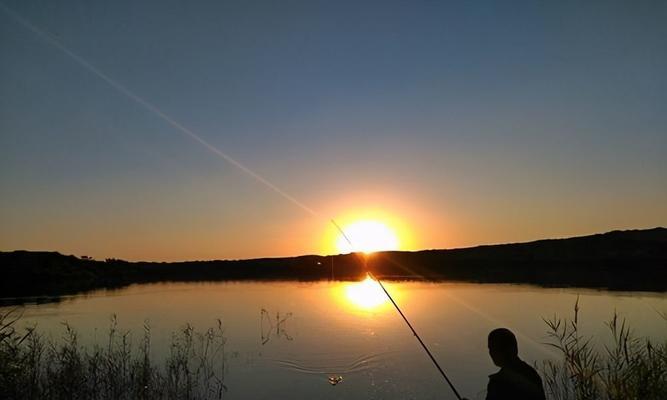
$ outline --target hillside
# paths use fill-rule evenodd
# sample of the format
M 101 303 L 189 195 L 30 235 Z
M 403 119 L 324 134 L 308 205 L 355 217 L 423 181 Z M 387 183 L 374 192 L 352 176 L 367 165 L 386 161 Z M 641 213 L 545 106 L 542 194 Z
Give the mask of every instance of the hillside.
M 100 261 L 69 256 L 54 252 L 36 252 L 22 251 L 0 252 L 0 268 L 3 278 L 0 282 L 0 297 L 15 297 L 68 294 L 100 288 L 113 288 L 135 283 L 171 281 L 254 280 L 270 279 L 309 280 L 330 279 L 333 271 L 335 279 L 357 279 L 365 274 L 365 267 L 387 279 L 410 279 L 457 280 L 483 282 L 529 283 L 550 286 L 578 286 L 630 290 L 667 291 L 667 228 L 655 228 L 646 230 L 617 231 L 601 234 L 563 239 L 542 240 L 524 243 L 481 246 L 469 248 L 410 252 L 397 251 L 376 253 L 368 257 L 353 254 L 330 256 L 305 256 L 286 258 L 198 261 L 165 263 L 147 262 L 130 262 L 114 259 Z

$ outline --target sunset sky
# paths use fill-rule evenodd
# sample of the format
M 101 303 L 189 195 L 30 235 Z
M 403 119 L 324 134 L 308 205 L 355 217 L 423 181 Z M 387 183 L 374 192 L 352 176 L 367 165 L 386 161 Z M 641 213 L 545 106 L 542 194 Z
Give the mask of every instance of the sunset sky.
M 361 220 L 380 221 L 396 233 L 400 249 L 446 248 L 580 235 L 617 229 L 667 227 L 667 1 L 477 1 L 473 2 L 211 1 L 0 1 L 0 250 L 54 250 L 69 254 L 142 260 L 236 258 L 338 253 L 338 235 L 329 218 L 345 226 Z M 249 170 L 238 167 L 204 144 L 208 144 Z M 165 116 L 195 135 L 201 142 L 166 121 Z

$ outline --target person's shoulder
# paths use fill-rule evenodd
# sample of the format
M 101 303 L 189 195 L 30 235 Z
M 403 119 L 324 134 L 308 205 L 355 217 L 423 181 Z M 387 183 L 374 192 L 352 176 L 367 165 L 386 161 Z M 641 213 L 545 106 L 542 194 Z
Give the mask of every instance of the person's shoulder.
M 530 383 L 529 393 L 532 394 L 530 398 L 535 399 L 544 400 L 546 397 L 544 392 L 543 383 L 541 378 L 539 374 L 534 367 L 523 361 L 522 362 L 523 375 Z
M 502 370 L 501 370 L 496 373 L 489 375 L 489 380 L 487 386 L 487 400 L 491 400 L 501 398 L 505 385 Z
M 489 383 L 492 383 L 501 381 L 505 379 L 505 374 L 502 369 L 497 372 L 493 374 L 488 375 L 489 381 Z
M 488 376 L 489 380 L 488 381 L 488 390 L 494 389 L 497 390 L 504 390 L 508 385 L 511 381 L 511 373 L 505 369 L 501 369 L 497 372 Z
M 526 375 L 536 378 L 541 380 L 541 379 L 538 373 L 534 367 L 522 360 L 521 360 L 520 364 L 521 366 L 522 372 Z

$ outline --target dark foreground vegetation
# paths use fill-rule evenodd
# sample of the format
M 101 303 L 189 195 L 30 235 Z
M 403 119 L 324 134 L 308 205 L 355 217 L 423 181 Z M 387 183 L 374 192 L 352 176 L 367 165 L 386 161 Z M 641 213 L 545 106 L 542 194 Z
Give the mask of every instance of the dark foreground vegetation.
M 620 320 L 616 314 L 606 324 L 609 330 L 611 344 L 603 345 L 579 333 L 578 304 L 576 304 L 573 320 L 555 318 L 545 321 L 549 329 L 550 345 L 563 357 L 559 360 L 551 360 L 545 361 L 541 370 L 548 399 L 555 400 L 667 400 L 667 337 L 660 343 L 653 343 L 648 339 L 635 336 L 625 320 Z M 660 314 L 663 319 L 667 330 L 667 314 Z
M 218 326 L 199 333 L 188 325 L 178 332 L 173 333 L 170 350 L 163 362 L 157 363 L 151 353 L 151 335 L 150 326 L 146 325 L 142 337 L 135 343 L 130 332 L 118 331 L 114 316 L 104 345 L 96 344 L 90 349 L 79 345 L 77 332 L 65 324 L 61 340 L 47 339 L 34 328 L 18 331 L 16 326 L 21 314 L 11 312 L 0 315 L 0 398 L 9 400 L 36 399 L 79 400 L 182 399 L 221 399 L 227 389 L 224 383 L 225 365 L 225 338 L 222 323 L 218 320 Z
M 0 252 L 0 297 L 14 297 L 67 294 L 99 288 L 113 288 L 135 283 L 166 281 L 256 280 L 269 279 L 310 280 L 331 279 L 359 279 L 369 269 L 378 276 L 386 278 L 409 278 L 486 282 L 529 283 L 550 286 L 576 286 L 628 290 L 667 291 L 667 228 L 656 228 L 647 230 L 619 231 L 581 237 L 447 250 L 429 250 L 413 252 L 380 252 L 367 257 L 357 254 L 240 260 L 197 261 L 164 263 L 150 262 L 131 262 L 115 259 L 100 261 L 85 257 L 67 256 L 54 252 Z
M 20 314 L 10 313 L 0 314 L 0 398 L 11 400 L 36 399 L 95 399 L 222 399 L 227 391 L 224 381 L 225 373 L 225 335 L 221 324 L 204 332 L 196 332 L 188 324 L 179 332 L 173 334 L 170 350 L 163 362 L 154 362 L 151 353 L 151 333 L 149 325 L 135 344 L 131 332 L 118 332 L 114 316 L 105 344 L 86 348 L 78 343 L 77 333 L 65 324 L 61 340 L 47 339 L 34 328 L 19 331 L 16 327 Z M 649 339 L 633 336 L 629 327 L 615 315 L 608 324 L 612 345 L 604 345 L 580 334 L 576 306 L 574 320 L 546 320 L 552 345 L 557 350 L 562 359 L 545 361 L 541 370 L 548 400 L 663 400 L 667 398 L 667 341 L 653 344 Z

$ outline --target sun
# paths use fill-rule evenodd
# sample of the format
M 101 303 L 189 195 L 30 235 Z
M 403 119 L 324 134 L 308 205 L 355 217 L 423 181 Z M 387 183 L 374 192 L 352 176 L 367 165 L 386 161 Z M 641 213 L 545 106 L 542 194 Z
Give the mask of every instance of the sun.
M 393 230 L 384 223 L 374 220 L 361 220 L 352 223 L 342 228 L 344 235 L 340 233 L 335 244 L 340 253 L 358 251 L 368 254 L 379 251 L 394 250 L 399 250 L 399 241 L 397 236 Z

